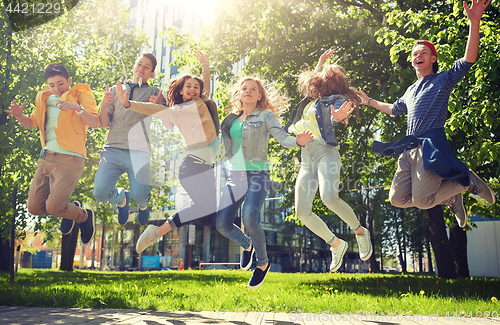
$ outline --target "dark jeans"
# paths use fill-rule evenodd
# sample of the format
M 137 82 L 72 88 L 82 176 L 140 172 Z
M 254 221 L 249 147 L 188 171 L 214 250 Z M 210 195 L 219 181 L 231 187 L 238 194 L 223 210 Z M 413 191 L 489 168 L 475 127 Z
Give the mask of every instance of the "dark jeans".
M 187 155 L 180 166 L 179 173 L 179 180 L 182 186 L 188 193 L 194 204 L 186 207 L 180 210 L 167 220 L 173 229 L 178 228 L 194 220 L 198 219 L 204 225 L 209 226 L 213 224 L 216 216 L 216 183 L 213 165 L 205 163 L 205 161 L 193 155 Z

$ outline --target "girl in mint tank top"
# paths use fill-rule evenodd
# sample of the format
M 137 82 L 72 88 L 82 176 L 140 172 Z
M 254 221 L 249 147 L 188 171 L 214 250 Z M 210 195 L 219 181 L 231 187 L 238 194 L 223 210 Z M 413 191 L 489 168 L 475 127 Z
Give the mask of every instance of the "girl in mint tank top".
M 240 264 L 241 269 L 248 270 L 252 265 L 254 253 L 256 257 L 256 268 L 248 284 L 249 288 L 255 289 L 261 286 L 270 268 L 270 264 L 267 256 L 265 235 L 260 222 L 263 207 L 270 183 L 267 156 L 268 141 L 271 135 L 283 146 L 289 148 L 297 148 L 306 144 L 311 138 L 311 133 L 306 131 L 299 133 L 296 137 L 290 136 L 283 130 L 277 115 L 286 108 L 286 100 L 273 86 L 264 87 L 262 82 L 256 78 L 243 78 L 236 84 L 228 109 L 233 111 L 223 121 L 221 127 L 225 155 L 229 162 L 229 175 L 220 202 L 217 213 L 216 224 L 218 231 L 223 235 L 239 244 L 243 249 Z M 234 222 L 237 212 L 244 201 L 241 211 L 242 222 L 248 235 L 243 232 Z

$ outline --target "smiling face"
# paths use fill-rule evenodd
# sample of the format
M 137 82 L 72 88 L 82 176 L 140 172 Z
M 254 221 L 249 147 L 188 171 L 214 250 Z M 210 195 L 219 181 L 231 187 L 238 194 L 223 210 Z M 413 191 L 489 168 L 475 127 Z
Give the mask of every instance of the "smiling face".
M 51 92 L 55 95 L 60 98 L 64 93 L 70 89 L 71 81 L 72 83 L 71 76 L 67 79 L 62 76 L 58 75 L 50 77 L 47 78 L 47 83 L 50 88 Z
M 412 51 L 412 65 L 415 69 L 418 77 L 421 77 L 433 73 L 433 68 L 432 70 L 433 63 L 437 61 L 437 58 L 429 47 L 425 45 L 416 45 Z
M 201 89 L 200 84 L 197 80 L 193 78 L 190 78 L 185 81 L 183 86 L 179 93 L 182 96 L 183 102 L 188 102 L 186 101 L 194 100 L 200 97 Z
M 262 98 L 262 95 L 259 90 L 259 86 L 257 82 L 253 80 L 245 80 L 241 85 L 239 92 L 239 97 L 243 105 L 251 105 L 256 107 L 257 106 L 257 102 Z
M 144 56 L 140 56 L 137 60 L 133 67 L 133 81 L 134 83 L 138 83 L 139 79 L 142 78 L 142 83 L 146 83 L 148 79 L 153 78 L 154 74 L 152 71 L 153 71 L 153 65 L 152 61 L 148 58 Z

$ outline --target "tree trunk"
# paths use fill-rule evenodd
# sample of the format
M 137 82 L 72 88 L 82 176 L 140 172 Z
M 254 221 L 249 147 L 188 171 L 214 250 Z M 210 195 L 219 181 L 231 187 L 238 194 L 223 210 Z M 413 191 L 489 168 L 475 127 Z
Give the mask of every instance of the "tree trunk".
M 457 277 L 462 278 L 468 278 L 470 275 L 468 266 L 467 247 L 467 236 L 465 231 L 456 224 L 454 227 L 450 229 L 450 243 L 452 254 L 454 261 L 456 273 Z
M 396 233 L 396 240 L 398 251 L 398 257 L 402 272 L 406 272 L 407 271 L 405 255 L 407 251 L 403 251 L 404 248 L 403 243 L 403 239 L 404 235 L 401 234 L 400 229 L 400 223 L 398 219 L 396 210 L 395 209 L 394 216 L 396 223 L 395 231 Z M 398 210 L 402 214 L 405 212 L 401 209 Z
M 418 254 L 419 271 L 420 272 L 424 272 L 423 261 L 423 247 L 419 247 Z
M 70 234 L 62 236 L 61 247 L 61 261 L 60 270 L 65 271 L 73 271 L 73 267 L 74 259 L 78 238 L 79 231 L 80 229 L 76 223 Z
M 383 262 L 383 245 L 382 240 L 384 239 L 381 239 L 380 252 L 380 270 L 378 271 L 383 272 L 384 263 Z
M 13 190 L 13 199 L 12 203 L 13 205 L 12 207 L 13 211 L 11 227 L 10 244 L 10 256 L 9 260 L 10 270 L 10 282 L 14 282 L 15 278 L 15 274 L 14 272 L 15 266 L 14 264 L 15 260 L 14 255 L 15 257 L 15 224 L 17 213 L 17 185 Z
M 434 272 L 433 268 L 432 255 L 431 250 L 430 243 L 427 239 L 425 243 L 426 248 L 428 263 L 429 267 L 428 268 L 428 272 Z
M 10 259 L 10 246 L 9 242 L 4 236 L 0 236 L 0 271 L 9 271 Z M 4 229 L 0 229 L 0 233 L 1 233 L 5 230 Z
M 374 240 L 374 236 L 370 236 L 370 240 L 373 248 L 373 252 L 372 255 L 369 260 L 370 262 L 370 266 L 371 272 L 378 273 L 381 271 L 380 266 L 376 259 L 375 249 Z M 368 231 L 371 233 L 369 234 L 373 234 L 373 223 L 372 218 L 369 218 L 369 224 L 367 225 Z M 381 258 L 382 260 L 382 255 Z
M 120 232 L 120 238 L 119 257 L 119 269 L 120 271 L 124 271 L 125 270 L 124 259 L 124 231 L 123 227 L 121 227 Z
M 301 267 L 300 272 L 307 272 L 307 263 L 306 244 L 306 240 L 307 242 L 306 233 L 306 229 L 305 225 L 302 226 L 303 232 L 303 244 L 301 252 Z M 304 269 L 302 268 L 302 264 L 304 265 Z
M 451 246 L 448 240 L 443 214 L 442 205 L 438 205 L 433 208 L 426 210 L 425 217 L 426 217 L 431 234 L 431 242 L 434 253 L 435 254 L 437 271 L 439 276 L 446 279 L 451 279 L 456 278 L 455 266 L 452 255 Z
M 135 249 L 133 249 L 132 252 L 132 267 L 135 268 L 140 267 L 139 261 L 139 257 L 141 257 L 137 253 Z M 134 225 L 134 239 L 133 243 L 137 243 L 138 239 L 140 235 L 140 226 L 138 225 Z
M 407 239 L 406 235 L 403 231 L 402 236 L 402 250 L 400 253 L 400 258 L 402 258 L 404 262 L 404 267 L 403 272 L 407 272 L 408 268 L 408 262 L 406 253 L 407 251 L 407 244 L 406 246 Z
M 100 251 L 100 260 L 99 269 L 102 270 L 104 269 L 104 265 L 105 241 L 105 224 L 103 221 L 102 226 L 101 244 Z
M 92 241 L 92 250 L 91 261 L 91 265 L 90 269 L 93 270 L 95 269 L 95 258 L 96 240 L 95 235 Z

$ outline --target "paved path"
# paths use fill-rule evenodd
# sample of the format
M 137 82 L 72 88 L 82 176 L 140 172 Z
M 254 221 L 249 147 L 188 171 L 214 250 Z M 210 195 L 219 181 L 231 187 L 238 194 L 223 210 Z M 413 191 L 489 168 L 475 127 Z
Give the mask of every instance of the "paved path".
M 198 312 L 164 311 L 118 309 L 76 309 L 0 306 L 0 324 L 4 325 L 31 324 L 142 324 L 147 325 L 170 324 L 180 325 L 189 324 L 218 324 L 251 325 L 255 324 L 270 325 L 310 325 L 314 324 L 329 325 L 468 325 L 486 324 L 491 325 L 500 325 L 499 317 L 491 318 L 464 318 L 460 319 L 426 316 L 396 316 L 333 314 L 314 314 L 247 312 L 212 312 L 206 311 Z

